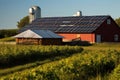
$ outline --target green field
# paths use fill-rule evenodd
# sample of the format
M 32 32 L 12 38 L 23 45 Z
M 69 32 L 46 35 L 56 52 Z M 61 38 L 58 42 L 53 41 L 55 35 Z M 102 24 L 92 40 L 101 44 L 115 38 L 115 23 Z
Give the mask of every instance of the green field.
M 120 47 L 119 49 L 120 43 L 102 43 L 100 44 L 94 44 L 90 46 L 48 46 L 28 45 L 2 45 L 1 43 L 0 48 L 0 79 L 3 80 L 120 80 Z
M 0 42 L 15 42 L 15 38 L 11 37 L 6 37 L 8 38 L 4 38 L 0 39 Z

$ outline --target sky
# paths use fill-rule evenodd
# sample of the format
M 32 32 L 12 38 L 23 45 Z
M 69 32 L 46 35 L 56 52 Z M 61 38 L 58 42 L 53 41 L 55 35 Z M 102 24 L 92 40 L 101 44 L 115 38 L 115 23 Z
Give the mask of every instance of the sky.
M 28 11 L 30 7 L 36 5 L 34 6 L 39 6 L 41 9 L 41 13 L 42 17 L 50 17 L 67 16 L 73 16 L 73 14 L 74 14 L 78 11 L 82 11 L 82 15 L 85 16 L 102 15 L 109 15 L 114 19 L 118 18 L 119 16 L 120 18 L 120 9 L 119 11 L 120 5 L 120 0 L 0 0 L 0 29 L 13 29 L 17 28 L 17 22 L 24 17 L 28 15 Z

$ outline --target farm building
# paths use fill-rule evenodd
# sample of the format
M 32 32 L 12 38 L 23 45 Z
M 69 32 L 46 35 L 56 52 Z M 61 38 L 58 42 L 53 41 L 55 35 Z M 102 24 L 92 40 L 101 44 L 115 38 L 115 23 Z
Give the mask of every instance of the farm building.
M 47 30 L 27 30 L 13 37 L 17 38 L 16 39 L 16 43 L 19 44 L 31 44 L 46 45 L 61 45 L 62 43 L 62 37 L 56 34 L 51 31 Z
M 59 35 L 64 36 L 63 41 L 71 41 L 76 39 L 79 40 L 83 41 L 87 41 L 91 43 L 100 42 L 120 42 L 120 29 L 113 19 L 108 15 L 94 16 L 79 16 L 82 14 L 80 14 L 77 16 L 61 17 L 41 17 L 43 18 L 39 17 L 31 20 L 33 21 L 28 25 L 24 27 L 19 31 L 22 32 L 28 29 L 37 30 L 35 29 L 40 30 L 49 30 L 58 34 Z M 34 14 L 30 14 L 33 15 L 34 17 Z

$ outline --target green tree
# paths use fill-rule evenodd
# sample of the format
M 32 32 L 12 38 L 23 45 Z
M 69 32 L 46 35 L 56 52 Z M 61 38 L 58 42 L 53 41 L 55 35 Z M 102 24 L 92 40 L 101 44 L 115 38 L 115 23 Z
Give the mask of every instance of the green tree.
M 120 28 L 120 17 L 116 19 L 115 20 L 115 21 L 118 25 Z
M 17 26 L 19 29 L 29 24 L 29 16 L 27 16 L 23 17 L 18 23 L 17 21 Z

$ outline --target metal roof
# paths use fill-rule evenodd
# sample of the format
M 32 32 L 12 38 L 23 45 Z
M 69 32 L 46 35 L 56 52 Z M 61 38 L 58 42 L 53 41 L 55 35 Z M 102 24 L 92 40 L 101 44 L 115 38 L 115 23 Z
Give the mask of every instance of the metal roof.
M 37 29 L 46 30 L 50 30 L 54 32 L 61 32 L 76 33 L 90 33 L 96 30 L 108 17 L 111 17 L 109 16 L 73 16 L 71 17 L 51 17 L 39 18 L 35 20 L 30 24 L 25 27 L 24 27 L 19 31 L 21 32 L 27 29 Z
M 27 30 L 23 32 L 18 34 L 19 35 L 13 36 L 16 38 L 63 38 L 63 37 L 56 34 L 49 30 Z

